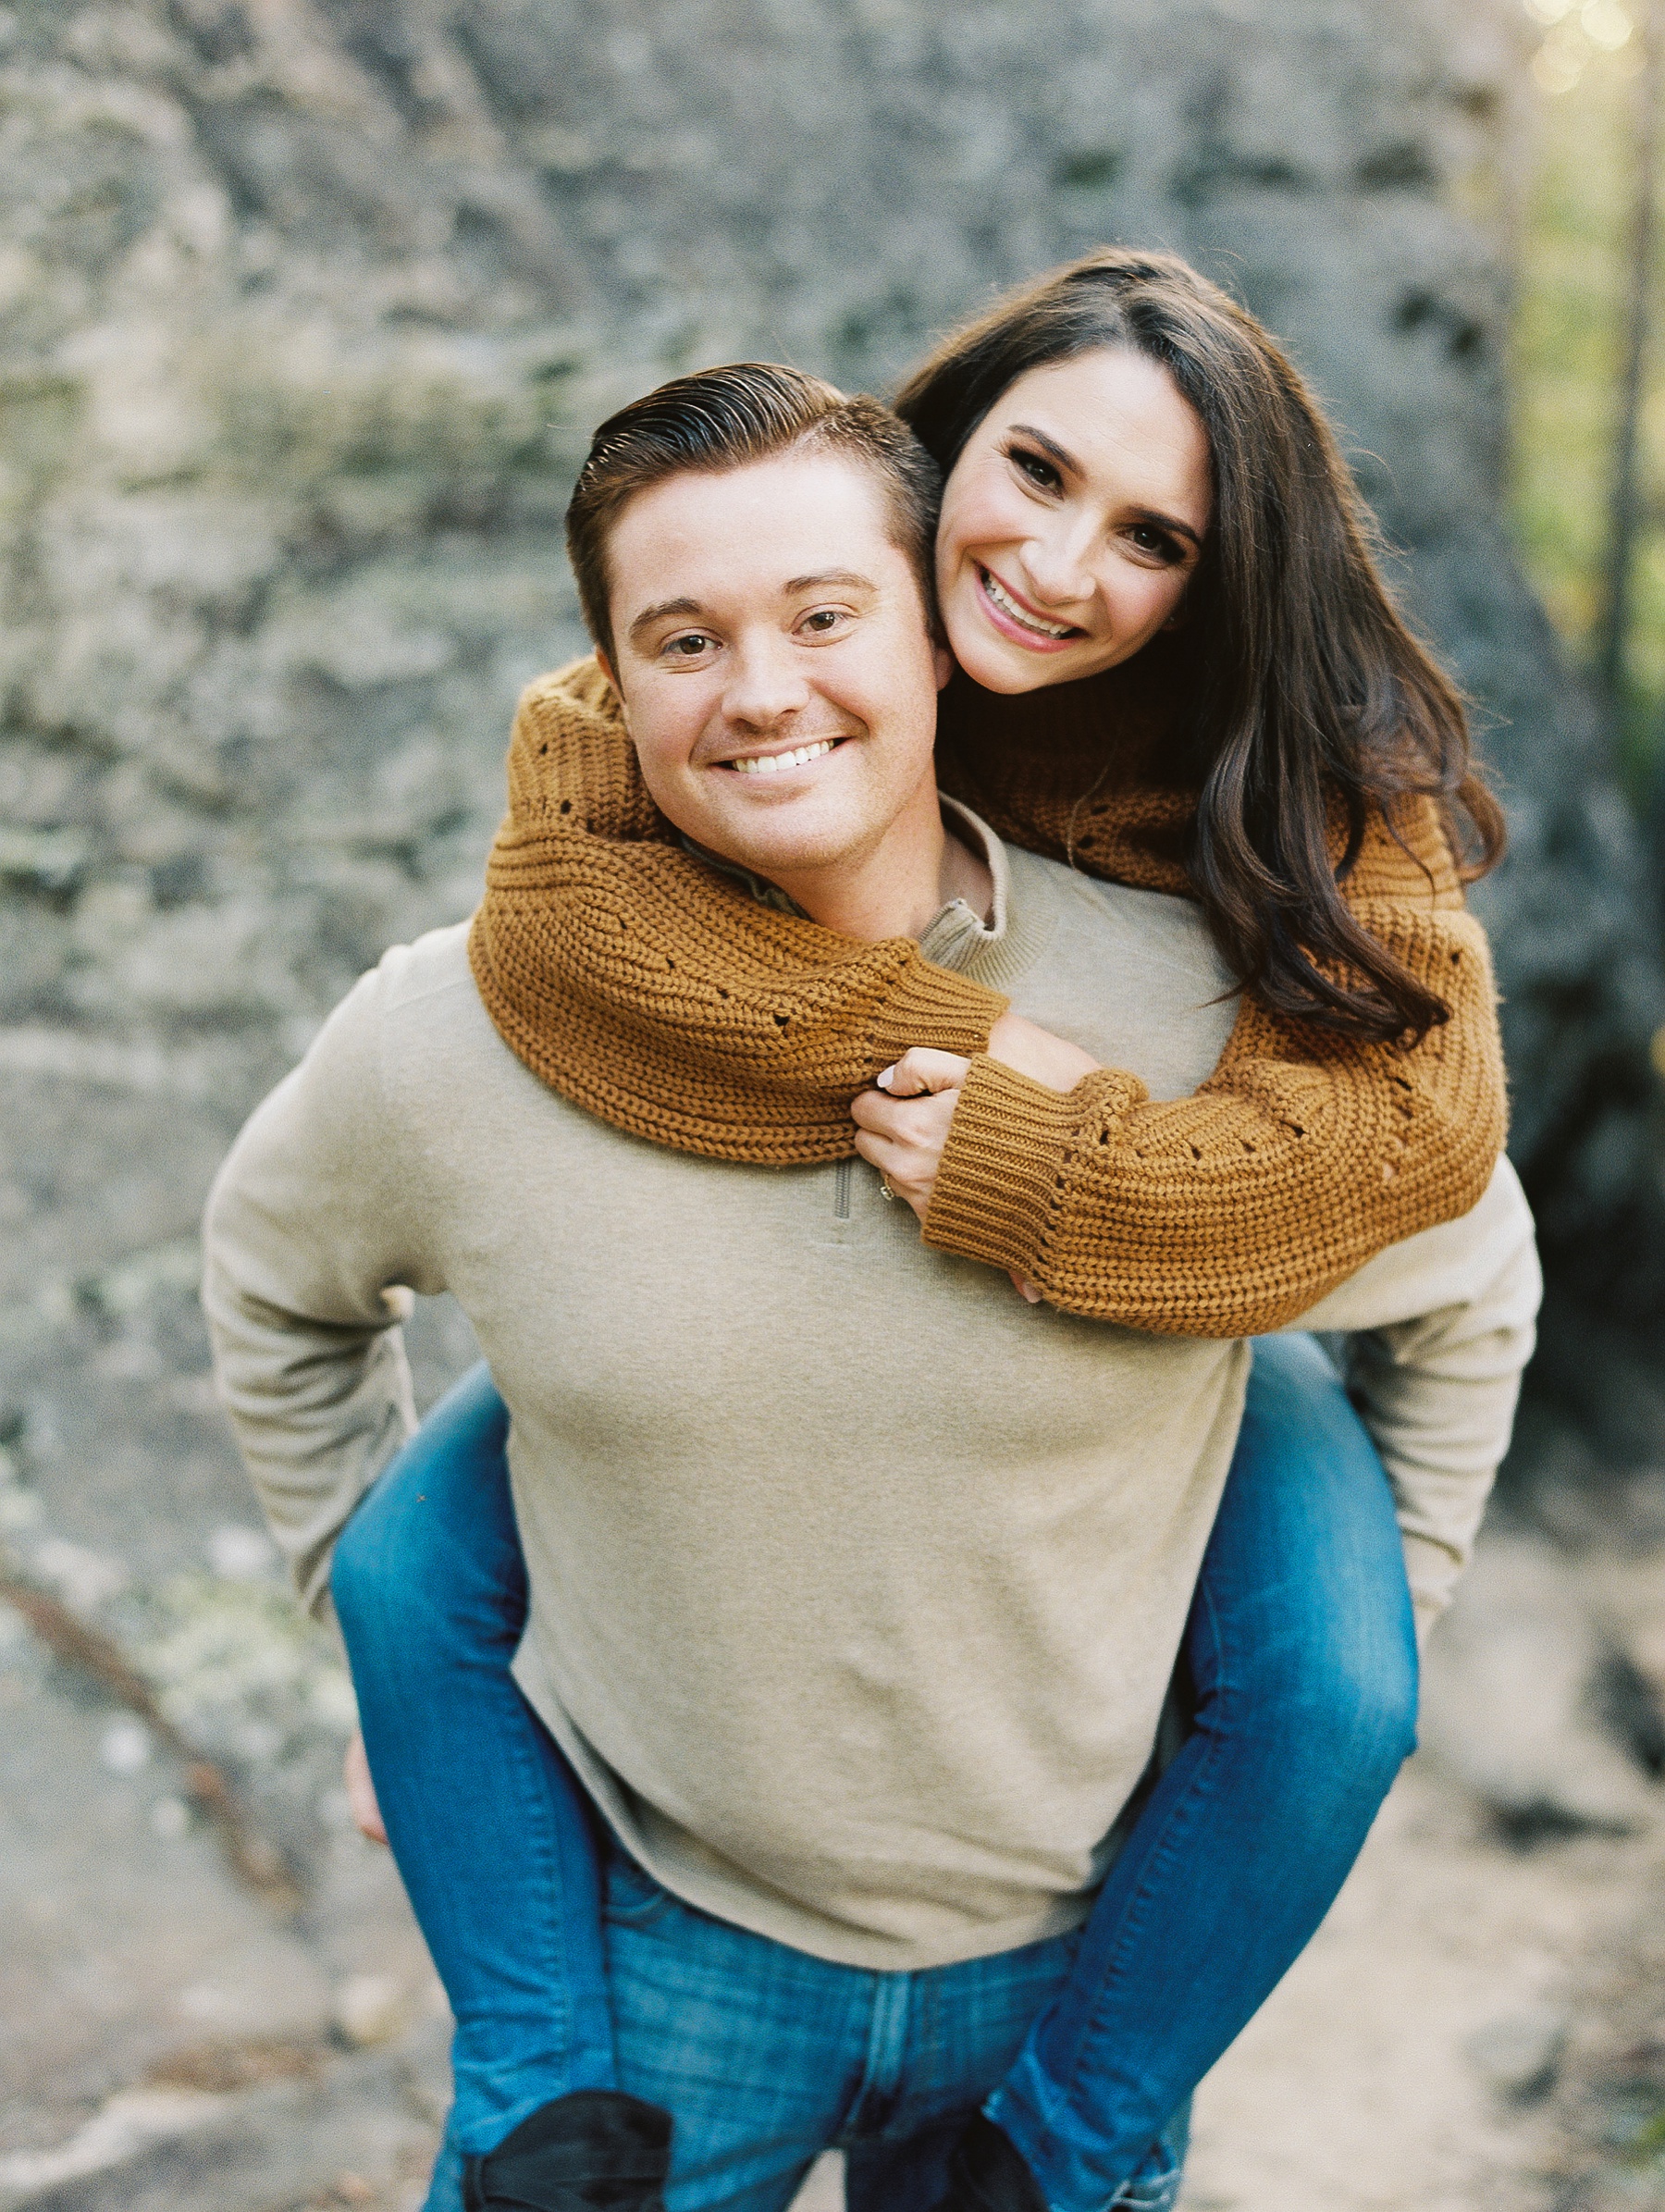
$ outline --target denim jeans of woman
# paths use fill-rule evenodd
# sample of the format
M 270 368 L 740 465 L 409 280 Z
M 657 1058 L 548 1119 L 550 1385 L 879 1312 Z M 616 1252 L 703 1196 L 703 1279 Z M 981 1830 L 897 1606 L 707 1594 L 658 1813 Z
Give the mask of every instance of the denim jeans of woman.
M 483 1366 L 459 1383 L 386 1472 L 342 1535 L 331 1578 L 390 1844 L 455 2014 L 454 2104 L 429 2212 L 457 2212 L 462 2154 L 488 2149 L 538 2106 L 573 2089 L 622 2087 L 667 2104 L 675 2118 L 670 2212 L 759 2212 L 790 2202 L 795 2175 L 820 2147 L 847 2145 L 852 2198 L 912 2212 L 914 2185 L 931 2187 L 952 2126 L 980 2103 L 1023 2153 L 1054 2212 L 1101 2212 L 1114 2203 L 1165 2207 L 1177 2198 L 1188 2095 L 1294 1961 L 1333 1900 L 1414 1736 L 1416 1652 L 1397 1526 L 1381 1463 L 1327 1361 L 1309 1338 L 1258 1341 L 1242 1429 L 1200 1578 L 1181 1654 L 1192 1711 L 1187 1736 L 1151 1792 L 1082 1928 L 1069 1938 L 920 1975 L 862 1975 L 729 1927 L 658 1891 L 633 1915 L 620 1893 L 648 1881 L 600 1833 L 586 1797 L 508 1673 L 526 1613 L 525 1578 L 503 1459 L 508 1417 Z M 925 2008 L 959 2058 L 952 2082 L 894 2027 Z M 689 2084 L 712 2037 L 734 2081 L 707 2111 Z M 849 2055 L 865 2033 L 869 2050 L 899 2036 L 884 2087 Z M 797 2035 L 788 2049 L 769 2044 L 770 1991 L 784 1991 Z M 757 2027 L 746 2064 L 769 2091 L 753 2111 L 733 2048 Z M 789 2128 L 771 2102 L 789 2079 L 800 2079 L 806 2102 Z M 649 1920 L 657 1934 L 650 1959 L 622 1932 Z M 644 1972 L 659 1993 L 646 2011 L 635 1985 Z

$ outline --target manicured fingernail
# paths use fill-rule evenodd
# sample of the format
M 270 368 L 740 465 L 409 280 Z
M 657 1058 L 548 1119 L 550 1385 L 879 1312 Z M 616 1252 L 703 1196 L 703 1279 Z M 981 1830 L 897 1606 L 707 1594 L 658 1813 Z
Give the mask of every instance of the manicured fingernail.
M 879 1073 L 874 1080 L 875 1087 L 887 1092 L 891 1089 L 896 1068 L 894 1064 Z

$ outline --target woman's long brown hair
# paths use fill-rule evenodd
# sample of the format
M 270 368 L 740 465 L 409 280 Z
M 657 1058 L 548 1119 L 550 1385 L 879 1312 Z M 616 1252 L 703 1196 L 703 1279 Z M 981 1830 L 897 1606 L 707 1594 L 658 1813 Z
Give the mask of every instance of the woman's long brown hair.
M 1179 765 L 1201 783 L 1189 869 L 1213 936 L 1237 979 L 1275 1009 L 1363 1040 L 1422 1039 L 1449 1010 L 1357 922 L 1338 888 L 1356 861 L 1373 809 L 1393 831 L 1400 804 L 1412 794 L 1432 797 L 1466 879 L 1494 866 L 1505 845 L 1502 811 L 1474 767 L 1462 699 L 1397 609 L 1378 568 L 1379 535 L 1321 411 L 1289 358 L 1248 312 L 1176 255 L 1103 250 L 1021 290 L 940 344 L 897 396 L 896 407 L 948 476 L 975 428 L 1011 384 L 1029 371 L 1107 346 L 1131 349 L 1164 366 L 1205 426 L 1213 457 L 1214 520 L 1187 599 L 1188 673 L 1176 734 Z M 1332 849 L 1333 809 L 1338 800 L 1347 833 L 1338 862 Z

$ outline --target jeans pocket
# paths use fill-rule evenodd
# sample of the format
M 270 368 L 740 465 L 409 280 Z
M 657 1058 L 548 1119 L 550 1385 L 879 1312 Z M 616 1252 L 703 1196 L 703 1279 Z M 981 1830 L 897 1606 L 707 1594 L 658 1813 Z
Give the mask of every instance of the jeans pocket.
M 610 1853 L 606 1869 L 603 1918 L 609 1923 L 633 1929 L 645 1929 L 656 1923 L 676 1902 L 670 1892 L 619 1847 L 614 1847 Z

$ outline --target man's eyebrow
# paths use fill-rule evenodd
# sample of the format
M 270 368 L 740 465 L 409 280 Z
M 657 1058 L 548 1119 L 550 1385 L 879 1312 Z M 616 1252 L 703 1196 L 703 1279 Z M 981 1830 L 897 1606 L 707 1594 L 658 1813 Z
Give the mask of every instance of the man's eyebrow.
M 699 603 L 688 598 L 679 598 L 651 605 L 640 612 L 629 625 L 628 634 L 633 639 L 654 624 L 668 617 L 697 617 L 705 612 Z
M 1033 441 L 1059 466 L 1078 476 L 1082 473 L 1079 460 L 1035 426 L 1013 424 L 1010 430 Z M 1133 511 L 1137 520 L 1161 528 L 1188 540 L 1201 551 L 1202 543 L 1202 535 L 1187 523 L 1164 512 L 1149 508 L 1140 508 Z
M 857 572 L 844 569 L 833 569 L 791 578 L 783 587 L 782 597 L 793 597 L 808 590 L 838 586 L 861 588 L 870 592 L 879 589 L 873 580 Z

